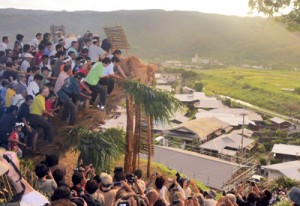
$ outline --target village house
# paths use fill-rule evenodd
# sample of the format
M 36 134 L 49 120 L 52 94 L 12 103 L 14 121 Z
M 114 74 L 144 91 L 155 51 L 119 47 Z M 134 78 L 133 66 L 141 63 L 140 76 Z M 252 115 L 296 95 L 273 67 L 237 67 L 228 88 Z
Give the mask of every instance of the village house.
M 242 124 L 248 126 L 248 124 L 250 128 L 255 129 L 260 126 L 260 125 L 263 121 L 262 117 L 258 114 L 253 111 L 249 110 L 246 110 L 238 108 L 217 108 L 219 109 L 214 109 L 207 111 L 202 110 L 196 114 L 196 118 L 211 117 L 215 117 L 224 122 L 225 122 L 229 124 L 236 129 L 242 128 Z M 243 120 L 243 116 L 244 114 L 244 118 Z
M 199 146 L 201 153 L 222 158 L 223 159 L 230 161 L 235 162 L 239 153 L 241 149 L 242 146 L 243 148 L 243 154 L 245 155 L 250 154 L 253 149 L 255 145 L 255 140 L 245 137 L 243 139 L 243 146 L 242 143 L 242 135 L 240 135 L 236 133 L 233 133 L 229 134 L 225 134 L 215 138 Z
M 272 122 L 271 128 L 274 130 L 281 129 L 281 130 L 285 130 L 289 129 L 292 125 L 293 124 L 283 119 L 276 117 L 274 117 L 269 120 Z
M 231 130 L 231 129 L 230 125 L 214 117 L 211 117 L 207 118 L 203 118 L 187 121 L 164 132 L 164 134 L 169 136 L 183 140 L 186 144 L 190 144 L 196 141 L 197 142 L 203 143 Z
M 275 158 L 281 160 L 281 162 L 286 162 L 296 160 L 300 160 L 300 146 L 294 145 L 278 144 L 274 144 L 274 145 L 271 152 Z
M 276 164 L 269 165 L 265 166 L 262 166 L 262 169 L 264 169 L 264 174 L 269 178 L 267 179 L 271 181 L 277 178 L 282 176 L 290 178 L 296 180 L 300 181 L 300 162 L 299 160 L 297 161 L 292 161 Z
M 157 86 L 159 84 L 169 84 L 176 81 L 181 81 L 181 74 L 164 73 L 155 73 L 156 82 Z

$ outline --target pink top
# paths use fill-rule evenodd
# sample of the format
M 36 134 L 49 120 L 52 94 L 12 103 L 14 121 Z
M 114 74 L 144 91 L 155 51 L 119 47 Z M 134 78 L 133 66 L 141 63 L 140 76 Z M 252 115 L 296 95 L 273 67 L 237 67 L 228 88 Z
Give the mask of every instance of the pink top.
M 54 93 L 57 94 L 57 93 L 63 85 L 64 84 L 64 80 L 69 77 L 69 73 L 68 75 L 67 73 L 63 71 L 64 72 L 60 72 L 60 73 L 57 80 L 56 81 L 54 89 Z

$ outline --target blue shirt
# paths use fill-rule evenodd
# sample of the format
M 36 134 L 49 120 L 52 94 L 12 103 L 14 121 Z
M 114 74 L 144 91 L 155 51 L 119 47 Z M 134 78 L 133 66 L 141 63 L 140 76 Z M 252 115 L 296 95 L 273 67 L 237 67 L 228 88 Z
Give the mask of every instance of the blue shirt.
M 79 82 L 73 76 L 66 79 L 65 82 L 61 88 L 57 93 L 59 98 L 63 103 L 69 100 L 69 98 L 74 97 L 72 96 L 78 97 L 80 94 Z

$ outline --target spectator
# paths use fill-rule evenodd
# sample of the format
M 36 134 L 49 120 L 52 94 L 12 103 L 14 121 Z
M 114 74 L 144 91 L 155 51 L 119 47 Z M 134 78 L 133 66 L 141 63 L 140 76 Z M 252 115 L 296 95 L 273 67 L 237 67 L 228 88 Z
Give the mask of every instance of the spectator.
M 106 173 L 101 173 L 100 177 L 101 179 L 101 183 L 96 195 L 97 197 L 96 199 L 100 201 L 103 205 L 104 206 L 113 206 L 117 191 L 118 191 L 118 189 L 114 189 L 113 186 L 113 181 L 111 175 L 110 175 Z
M 103 59 L 107 54 L 100 46 L 100 44 L 99 37 L 93 37 L 92 42 L 92 44 L 88 47 L 89 51 L 88 53 L 88 57 L 90 57 L 92 62 L 96 62 L 99 58 Z
M 46 80 L 50 77 L 49 76 L 50 71 L 48 67 L 45 66 L 41 68 L 41 75 L 43 78 L 40 83 L 41 86 L 43 86 L 50 81 Z
M 10 151 L 13 151 L 17 153 L 18 158 L 21 158 L 23 153 L 21 149 L 20 149 L 18 145 L 21 145 L 26 146 L 26 144 L 22 143 L 20 137 L 22 129 L 22 128 L 24 125 L 24 123 L 20 123 L 16 122 L 14 127 L 10 135 L 8 140 L 9 144 L 9 147 Z
M 96 195 L 95 194 L 98 188 L 98 185 L 96 181 L 94 180 L 90 180 L 86 182 L 85 189 L 86 193 L 82 196 L 83 198 L 86 202 L 88 206 L 101 206 L 100 202 L 96 199 Z
M 64 106 L 64 108 L 62 116 L 62 121 L 66 121 L 66 120 L 69 116 L 69 125 L 74 125 L 76 122 L 76 107 L 74 103 L 72 101 L 72 97 L 78 100 L 80 95 L 85 96 L 83 97 L 87 98 L 89 97 L 82 93 L 80 93 L 80 87 L 79 89 L 80 81 L 86 76 L 82 73 L 78 73 L 73 76 L 66 79 L 65 83 L 57 93 L 60 101 L 61 101 Z
M 37 51 L 35 50 L 39 47 L 38 46 L 40 43 L 42 39 L 42 33 L 37 33 L 35 37 L 35 38 L 32 39 L 29 43 L 31 46 L 33 50 L 31 51 Z
M 42 61 L 42 57 L 45 51 L 45 45 L 43 44 L 39 44 L 38 47 L 38 51 L 35 56 L 34 61 L 34 65 L 35 65 L 39 66 Z
M 81 197 L 85 194 L 84 187 L 85 183 L 86 183 L 85 179 L 83 175 L 83 172 L 77 171 L 75 171 L 72 177 L 72 181 L 73 185 L 70 189 L 75 192 L 75 196 L 80 197 Z
M 115 57 L 112 57 L 111 61 L 113 65 L 113 71 L 115 72 L 119 72 L 124 79 L 127 79 L 127 77 L 124 72 L 120 65 L 120 59 L 114 56 Z
M 51 34 L 49 33 L 44 33 L 43 35 L 43 39 L 40 43 L 40 44 L 47 45 L 48 42 L 51 42 Z
M 23 47 L 23 43 L 24 35 L 20 34 L 17 34 L 16 37 L 15 45 L 19 45 L 22 49 Z
M 78 49 L 79 45 L 77 41 L 72 41 L 71 46 L 67 51 L 68 54 L 70 51 L 73 51 L 75 55 L 76 59 L 78 56 Z
M 37 185 L 37 189 L 44 193 L 45 194 L 49 195 L 53 195 L 54 191 L 57 189 L 57 185 L 53 177 L 52 173 L 49 169 L 45 164 L 40 164 L 36 166 L 35 171 L 35 172 L 39 179 L 38 178 Z M 48 180 L 47 178 L 48 176 Z
M 45 136 L 45 140 L 46 138 L 50 144 L 49 146 L 53 146 L 53 140 L 54 130 L 52 124 L 47 121 L 42 115 L 45 114 L 51 117 L 55 116 L 54 115 L 46 110 L 45 107 L 45 98 L 48 97 L 49 93 L 49 88 L 45 87 L 44 86 L 41 90 L 40 94 L 37 95 L 33 102 L 33 103 L 30 108 L 30 115 L 29 120 L 33 127 L 39 127 L 43 128 Z
M 52 42 L 47 42 L 47 44 L 45 46 L 45 50 L 43 55 L 45 55 L 50 56 L 52 52 L 52 46 L 53 46 Z
M 300 204 L 300 189 L 296 187 L 292 187 L 290 191 L 288 193 L 288 197 L 293 203 L 293 205 L 291 206 L 299 206 Z
M 7 48 L 8 50 L 9 38 L 8 36 L 3 36 L 2 38 L 2 42 L 0 44 L 0 51 L 4 51 L 4 53 Z
M 27 91 L 26 78 L 26 76 L 22 74 L 19 74 L 18 77 L 18 86 L 16 90 L 16 94 L 21 94 L 21 92 L 25 90 Z
M 20 94 L 15 94 L 12 99 L 11 104 L 12 105 L 14 105 L 18 107 L 19 108 L 21 107 L 19 106 L 23 105 L 21 104 L 25 102 L 25 99 L 27 95 L 27 90 L 24 89 Z
M 92 92 L 92 97 L 91 101 L 93 102 L 95 101 L 98 94 L 100 94 L 100 99 L 99 106 L 101 110 L 104 110 L 105 108 L 106 92 L 104 88 L 100 85 L 98 83 L 100 79 L 100 78 L 104 77 L 104 68 L 102 63 L 100 62 L 96 62 L 98 63 L 95 63 L 91 70 L 89 72 L 85 80 L 88 86 Z
M 32 146 L 32 150 L 34 154 L 36 151 L 36 146 L 38 135 L 38 133 L 31 127 L 29 122 L 30 108 L 33 102 L 33 98 L 31 95 L 27 95 L 25 99 L 25 101 L 20 107 L 18 113 L 18 118 L 17 116 L 18 121 L 20 121 L 24 123 L 25 127 L 23 127 L 23 132 L 25 136 L 26 134 L 28 138 L 27 145 L 28 146 Z
M 110 41 L 108 41 L 110 40 L 106 38 L 104 39 L 103 40 L 101 44 L 101 48 L 108 53 L 111 51 L 112 45 Z
M 56 55 L 58 59 L 55 64 L 54 70 L 52 71 L 53 73 L 52 72 L 53 77 L 58 77 L 60 72 L 60 68 L 63 63 L 64 63 L 63 61 L 65 57 L 65 53 L 62 51 L 58 51 Z
M 31 75 L 28 77 L 28 85 L 34 80 L 34 76 L 37 74 L 40 74 L 40 68 L 36 66 L 34 66 L 30 68 L 26 71 Z M 27 88 L 28 90 L 28 87 Z
M 136 182 L 139 186 L 143 193 L 142 193 L 143 195 L 146 189 L 146 185 L 144 181 L 142 179 L 142 170 L 139 169 L 135 171 L 134 174 L 136 178 L 137 176 L 137 180 Z M 136 191 L 138 191 L 136 187 L 135 190 Z
M 38 94 L 40 89 L 39 86 L 42 80 L 43 80 L 43 76 L 39 74 L 35 74 L 34 77 L 33 81 L 31 81 L 28 85 L 27 91 L 28 95 L 31 95 L 35 98 Z
M 69 187 L 64 181 L 64 173 L 61 169 L 57 169 L 53 171 L 53 177 L 56 182 L 58 187 L 63 186 Z
M 66 171 L 66 167 L 63 165 L 59 163 L 59 160 L 57 156 L 55 155 L 46 155 L 46 157 L 45 162 L 47 166 L 48 166 L 51 171 L 52 172 L 53 172 L 57 169 L 61 170 L 63 172 L 63 176 L 65 177 L 67 173 Z
M 110 59 L 107 57 L 105 57 L 102 61 L 102 63 L 104 67 L 104 73 L 102 77 L 100 78 L 99 83 L 100 85 L 107 86 L 107 96 L 109 96 L 113 90 L 114 88 L 115 81 L 114 78 L 120 79 L 120 77 L 119 76 L 114 74 L 113 68 L 113 64 L 112 64 Z
M 54 89 L 54 93 L 57 94 L 59 90 L 60 90 L 63 85 L 65 81 L 65 78 L 66 80 L 69 76 L 69 71 L 71 70 L 71 66 L 69 65 L 64 65 L 63 69 L 65 69 L 61 72 L 60 73 L 56 81 Z
M 8 85 L 8 86 L 5 98 L 5 105 L 7 109 L 10 105 L 11 107 L 12 101 L 12 100 L 15 94 L 16 94 L 17 84 L 14 82 L 10 82 Z
M 0 126 L 1 124 L 0 131 L 0 143 L 1 147 L 7 148 L 8 144 L 8 139 L 17 120 L 16 117 L 18 111 L 18 107 L 13 105 L 7 108 L 5 113 L 0 120 Z
M 16 70 L 17 72 L 16 66 L 15 64 L 11 62 L 7 62 L 6 65 L 7 69 L 6 67 L 6 71 L 3 72 L 3 78 L 8 80 L 10 82 L 15 81 L 17 78 L 17 74 Z

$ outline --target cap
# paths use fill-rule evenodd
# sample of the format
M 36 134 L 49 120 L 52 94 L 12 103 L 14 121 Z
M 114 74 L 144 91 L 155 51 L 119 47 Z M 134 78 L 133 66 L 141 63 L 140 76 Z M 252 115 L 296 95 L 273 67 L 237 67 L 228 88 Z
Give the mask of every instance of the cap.
M 32 54 L 29 53 L 25 53 L 24 56 L 24 58 L 34 58 Z
M 23 122 L 16 122 L 15 125 L 15 127 L 20 127 L 18 126 L 24 127 L 25 126 Z
M 113 184 L 112 178 L 111 175 L 107 174 L 101 176 L 100 174 L 101 181 L 104 188 L 111 188 Z

